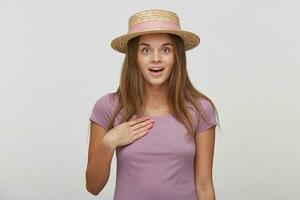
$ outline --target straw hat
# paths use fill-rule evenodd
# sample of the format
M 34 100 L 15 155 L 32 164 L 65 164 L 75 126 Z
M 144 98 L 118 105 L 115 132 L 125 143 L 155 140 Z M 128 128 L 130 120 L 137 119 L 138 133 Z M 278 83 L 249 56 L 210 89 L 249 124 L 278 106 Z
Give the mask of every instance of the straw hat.
M 146 10 L 136 13 L 129 18 L 128 23 L 128 30 L 127 34 L 122 35 L 112 40 L 111 47 L 115 50 L 121 53 L 127 53 L 127 48 L 128 50 L 127 44 L 129 40 L 135 37 L 149 33 L 168 33 L 177 35 L 183 39 L 186 51 L 198 46 L 200 42 L 199 36 L 194 33 L 187 31 L 181 30 L 179 18 L 176 13 L 170 11 L 159 9 L 152 9 L 150 10 Z

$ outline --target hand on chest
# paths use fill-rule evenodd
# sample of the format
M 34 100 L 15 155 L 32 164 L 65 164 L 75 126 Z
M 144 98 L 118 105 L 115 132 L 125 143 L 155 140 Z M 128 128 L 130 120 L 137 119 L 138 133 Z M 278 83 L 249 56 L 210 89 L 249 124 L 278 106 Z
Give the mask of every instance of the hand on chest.
M 154 160 L 177 159 L 189 159 L 194 156 L 195 150 L 195 144 L 187 140 L 186 136 L 187 132 L 186 128 L 173 117 L 163 117 L 159 118 L 154 118 L 154 126 L 150 130 L 148 134 L 141 138 L 126 146 L 118 147 L 118 156 L 128 160 L 133 159 L 137 159 L 141 161 Z

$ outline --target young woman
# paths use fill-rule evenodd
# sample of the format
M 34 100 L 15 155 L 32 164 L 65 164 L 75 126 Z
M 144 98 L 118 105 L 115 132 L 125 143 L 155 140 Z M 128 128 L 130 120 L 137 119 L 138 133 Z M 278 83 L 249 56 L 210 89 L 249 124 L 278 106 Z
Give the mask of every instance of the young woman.
M 215 199 L 212 175 L 216 119 L 217 113 L 213 102 L 203 94 L 194 88 L 188 76 L 186 64 L 186 51 L 195 47 L 201 42 L 196 34 L 180 29 L 179 18 L 174 12 L 158 9 L 153 9 L 136 13 L 129 18 L 129 28 L 128 33 L 113 40 L 111 44 L 113 49 L 126 54 L 121 74 L 120 85 L 116 92 L 108 93 L 100 97 L 95 104 L 90 118 L 91 122 L 90 140 L 86 176 L 86 188 L 91 194 L 98 195 L 105 186 L 109 178 L 111 161 L 115 150 L 117 157 L 117 176 L 114 200 L 211 200 Z

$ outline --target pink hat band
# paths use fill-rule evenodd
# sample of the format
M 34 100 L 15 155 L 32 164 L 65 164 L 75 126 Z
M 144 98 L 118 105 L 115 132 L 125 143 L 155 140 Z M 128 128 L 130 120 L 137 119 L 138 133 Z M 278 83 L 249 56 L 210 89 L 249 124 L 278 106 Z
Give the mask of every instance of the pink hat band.
M 159 30 L 173 30 L 180 31 L 180 26 L 177 24 L 173 22 L 169 21 L 145 21 L 134 25 L 129 28 L 128 33 L 128 34 L 137 32 L 141 32 L 145 31 L 161 29 Z

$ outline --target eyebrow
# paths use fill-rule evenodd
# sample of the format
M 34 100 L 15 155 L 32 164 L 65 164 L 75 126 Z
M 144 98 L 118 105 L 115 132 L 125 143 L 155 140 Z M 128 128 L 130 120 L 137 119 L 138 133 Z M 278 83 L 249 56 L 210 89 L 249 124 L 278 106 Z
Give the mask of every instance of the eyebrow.
M 173 46 L 172 43 L 167 42 L 167 43 L 162 44 L 161 46 L 164 46 L 169 45 Z M 137 46 L 145 45 L 143 46 L 150 46 L 148 47 L 152 46 L 146 43 L 141 43 Z

